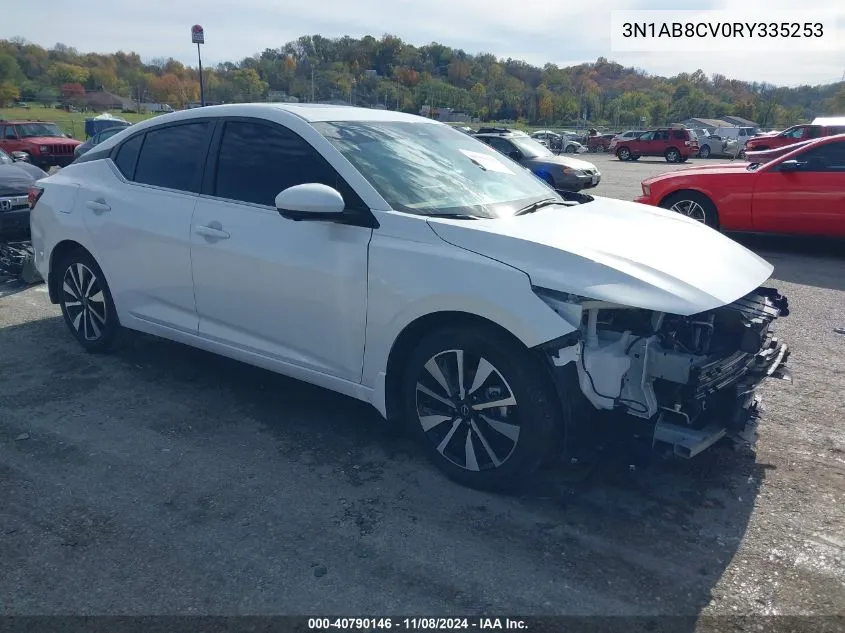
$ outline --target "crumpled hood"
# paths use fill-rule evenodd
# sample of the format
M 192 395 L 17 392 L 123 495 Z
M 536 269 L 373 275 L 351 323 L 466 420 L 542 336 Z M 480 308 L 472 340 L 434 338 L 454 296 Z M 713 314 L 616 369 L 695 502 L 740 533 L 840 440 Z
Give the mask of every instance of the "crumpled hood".
M 774 267 L 744 247 L 705 225 L 670 211 L 636 203 L 597 197 L 593 202 L 575 206 L 549 206 L 531 214 L 505 219 L 464 220 L 429 218 L 429 226 L 446 242 L 505 263 L 525 272 L 536 286 L 634 307 L 682 315 L 697 314 L 732 302 L 758 287 L 770 277 Z
M 543 165 L 554 164 L 579 170 L 595 169 L 595 165 L 586 161 L 563 155 L 553 155 L 530 159 L 525 162 L 535 165 Z

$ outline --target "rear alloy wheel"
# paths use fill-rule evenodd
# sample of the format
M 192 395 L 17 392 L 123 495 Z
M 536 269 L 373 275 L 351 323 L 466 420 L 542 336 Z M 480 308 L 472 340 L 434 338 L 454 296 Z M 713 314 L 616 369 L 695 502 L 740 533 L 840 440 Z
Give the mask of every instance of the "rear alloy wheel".
M 711 151 L 710 147 L 707 145 L 703 145 L 705 146 L 702 146 L 699 152 L 699 157 L 705 159 L 710 157 Z
M 94 352 L 107 351 L 116 341 L 120 327 L 110 291 L 101 270 L 94 259 L 85 250 L 79 249 L 70 253 L 59 262 L 56 271 L 59 276 L 56 281 L 60 306 L 66 323 L 80 344 L 88 351 Z
M 692 191 L 683 191 L 671 195 L 664 199 L 660 204 L 661 207 L 686 216 L 713 228 L 718 228 L 717 210 L 711 201 L 705 195 Z
M 616 154 L 618 159 L 622 161 L 628 161 L 631 157 L 631 152 L 626 146 L 617 150 Z
M 679 162 L 680 158 L 680 152 L 675 148 L 669 148 L 665 153 L 665 158 L 667 162 L 674 163 Z
M 553 386 L 538 360 L 531 352 L 504 336 L 468 328 L 437 331 L 422 340 L 409 359 L 403 380 L 402 396 L 404 415 L 431 460 L 453 480 L 470 487 L 486 489 L 513 489 L 524 483 L 545 459 L 562 424 L 562 411 Z

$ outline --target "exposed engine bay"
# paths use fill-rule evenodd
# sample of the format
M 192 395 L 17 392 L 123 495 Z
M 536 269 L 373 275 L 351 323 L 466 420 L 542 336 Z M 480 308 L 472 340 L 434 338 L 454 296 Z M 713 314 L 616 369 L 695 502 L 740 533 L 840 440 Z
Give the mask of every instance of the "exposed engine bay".
M 581 317 L 580 340 L 574 345 L 559 350 L 552 360 L 558 368 L 575 362 L 579 386 L 587 400 L 598 410 L 613 410 L 653 423 L 654 443 L 668 443 L 679 456 L 692 457 L 726 436 L 753 442 L 757 402 L 753 391 L 767 377 L 789 378 L 785 365 L 790 350 L 771 332 L 771 324 L 777 317 L 789 315 L 788 302 L 776 289 L 761 287 L 730 304 L 697 315 L 681 316 L 591 301 L 580 301 Z

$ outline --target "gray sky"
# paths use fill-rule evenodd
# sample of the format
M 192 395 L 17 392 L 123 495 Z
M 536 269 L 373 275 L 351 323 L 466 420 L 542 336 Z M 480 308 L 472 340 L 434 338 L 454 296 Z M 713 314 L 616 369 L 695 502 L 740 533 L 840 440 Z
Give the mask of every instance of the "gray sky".
M 334 0 L 311 2 L 296 0 L 149 0 L 140 3 L 99 0 L 39 0 L 30 2 L 12 2 L 4 8 L 1 37 L 21 36 L 46 48 L 60 42 L 86 52 L 136 51 L 145 59 L 170 56 L 190 65 L 196 65 L 196 48 L 190 44 L 190 25 L 200 23 L 205 29 L 204 64 L 240 60 L 268 48 L 277 48 L 302 34 L 318 34 L 328 37 L 394 34 L 417 46 L 436 41 L 472 53 L 487 52 L 540 65 L 550 62 L 563 66 L 593 60 L 600 56 L 662 76 L 700 69 L 738 79 L 788 85 L 827 83 L 841 80 L 845 71 L 845 6 L 836 10 L 841 0 L 687 0 L 606 0 L 602 2 L 566 0 Z M 677 53 L 613 52 L 610 39 L 611 9 L 674 9 L 680 7 L 687 9 L 740 9 L 764 22 L 773 9 L 795 11 L 797 7 L 811 22 L 817 10 L 838 11 L 838 49 L 820 52 L 798 52 L 786 42 L 781 51 L 751 54 L 725 51 Z

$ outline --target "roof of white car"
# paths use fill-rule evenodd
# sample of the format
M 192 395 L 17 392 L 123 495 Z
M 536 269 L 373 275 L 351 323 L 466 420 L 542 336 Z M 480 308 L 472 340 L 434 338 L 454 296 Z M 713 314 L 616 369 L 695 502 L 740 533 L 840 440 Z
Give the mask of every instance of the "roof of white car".
M 430 122 L 435 124 L 434 120 L 414 115 L 383 109 L 374 109 L 342 105 L 310 103 L 239 103 L 208 106 L 180 111 L 155 117 L 155 121 L 162 121 L 164 116 L 169 120 L 209 116 L 257 116 L 282 111 L 292 114 L 309 122 L 334 121 Z

